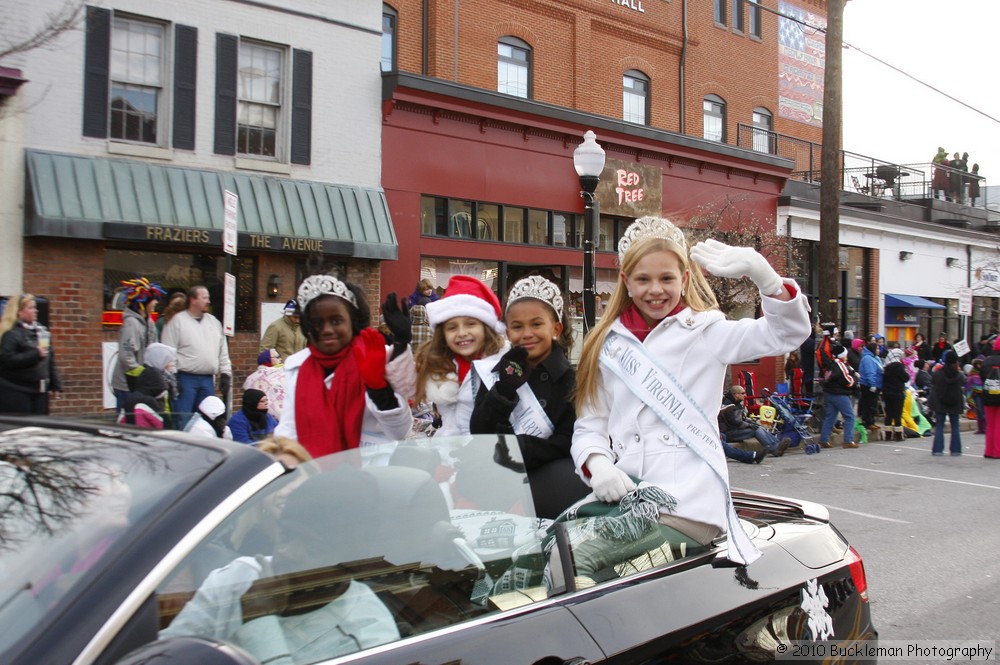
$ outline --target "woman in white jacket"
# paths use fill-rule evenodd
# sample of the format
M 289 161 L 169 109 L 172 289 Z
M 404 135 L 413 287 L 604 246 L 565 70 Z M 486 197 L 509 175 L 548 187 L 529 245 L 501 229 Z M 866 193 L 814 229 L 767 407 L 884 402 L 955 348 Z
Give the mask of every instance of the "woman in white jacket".
M 389 441 L 404 440 L 413 424 L 407 397 L 412 396 L 415 370 L 408 337 L 387 348 L 382 334 L 369 327 L 370 309 L 360 288 L 329 275 L 314 275 L 305 279 L 298 290 L 298 302 L 303 312 L 301 324 L 309 342 L 308 346 L 285 360 L 285 396 L 280 420 L 274 434 L 297 440 L 314 458 L 352 448 L 364 448 Z
M 630 226 L 619 244 L 620 275 L 606 312 L 585 341 L 577 376 L 577 418 L 571 453 L 579 473 L 601 501 L 617 502 L 642 480 L 662 488 L 677 501 L 661 511 L 661 521 L 704 543 L 729 531 L 729 559 L 747 565 L 760 554 L 742 531 L 732 508 L 725 459 L 719 440 L 717 420 L 727 365 L 761 357 L 779 355 L 797 348 L 811 332 L 808 304 L 793 281 L 782 279 L 755 249 L 730 247 L 711 239 L 695 246 L 689 254 L 683 232 L 666 219 L 646 217 Z M 714 275 L 731 278 L 749 277 L 761 291 L 764 316 L 758 319 L 726 320 L 705 278 L 692 259 Z

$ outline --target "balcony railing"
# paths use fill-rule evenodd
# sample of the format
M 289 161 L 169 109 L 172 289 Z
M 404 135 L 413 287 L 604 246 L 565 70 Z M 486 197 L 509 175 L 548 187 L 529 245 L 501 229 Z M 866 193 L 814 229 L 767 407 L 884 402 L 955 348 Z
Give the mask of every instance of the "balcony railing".
M 942 165 L 926 163 L 898 164 L 859 154 L 840 150 L 840 190 L 847 192 L 853 192 L 874 198 L 890 198 L 899 201 L 921 201 L 937 198 L 972 207 L 985 208 L 986 204 L 983 194 L 972 197 L 976 192 L 985 192 L 987 181 L 981 176 Z M 784 157 L 794 162 L 791 178 L 807 182 L 820 182 L 822 145 L 744 124 L 738 124 L 737 143 L 739 147 Z

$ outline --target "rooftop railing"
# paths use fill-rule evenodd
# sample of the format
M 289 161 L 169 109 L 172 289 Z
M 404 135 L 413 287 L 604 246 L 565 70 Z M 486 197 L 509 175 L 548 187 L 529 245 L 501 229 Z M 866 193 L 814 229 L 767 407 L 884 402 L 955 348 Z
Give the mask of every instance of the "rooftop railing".
M 927 163 L 898 164 L 843 150 L 840 153 L 840 189 L 874 198 L 916 202 L 936 198 L 971 207 L 986 208 L 985 197 L 979 193 L 984 192 L 988 181 L 981 176 L 944 165 Z M 780 156 L 793 161 L 792 179 L 816 183 L 820 182 L 822 145 L 746 124 L 738 124 L 737 145 L 742 148 Z

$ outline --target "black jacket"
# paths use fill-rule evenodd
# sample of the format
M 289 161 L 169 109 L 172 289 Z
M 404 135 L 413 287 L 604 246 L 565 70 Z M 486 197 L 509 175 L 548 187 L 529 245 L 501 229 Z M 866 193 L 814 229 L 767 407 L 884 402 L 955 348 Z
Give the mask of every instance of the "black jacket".
M 575 384 L 575 371 L 561 347 L 554 345 L 551 354 L 533 370 L 527 382 L 553 425 L 554 433 L 548 440 L 529 435 L 517 436 L 526 470 L 532 471 L 551 461 L 562 458 L 570 459 L 570 450 L 576 417 L 572 396 Z M 513 434 L 513 428 L 510 422 L 510 416 L 517 403 L 516 393 L 511 400 L 502 394 L 503 388 L 498 381 L 490 391 L 479 390 L 476 396 L 473 412 L 470 421 L 470 431 L 474 434 Z
M 718 421 L 720 433 L 725 434 L 736 430 L 747 429 L 755 429 L 760 425 L 746 417 L 746 412 L 743 402 L 738 402 L 732 397 L 731 393 L 727 391 L 722 400 L 722 407 L 718 415 Z
M 895 395 L 903 398 L 906 386 L 910 379 L 909 374 L 904 365 L 900 362 L 893 362 L 885 365 L 883 373 L 883 394 Z
M 930 396 L 930 407 L 935 413 L 964 414 L 966 405 L 964 389 L 965 375 L 954 365 L 946 365 L 932 373 L 932 388 Z
M 54 354 L 51 345 L 47 357 L 43 359 L 39 354 L 37 334 L 38 328 L 30 329 L 16 322 L 13 327 L 5 333 L 0 341 L 0 377 L 8 388 L 33 393 L 42 392 L 42 380 L 48 380 L 46 391 L 62 392 L 61 380 L 56 367 Z
M 859 379 L 857 373 L 843 360 L 834 358 L 834 363 L 825 379 L 823 388 L 824 392 L 832 394 L 850 395 L 854 392 L 859 384 Z

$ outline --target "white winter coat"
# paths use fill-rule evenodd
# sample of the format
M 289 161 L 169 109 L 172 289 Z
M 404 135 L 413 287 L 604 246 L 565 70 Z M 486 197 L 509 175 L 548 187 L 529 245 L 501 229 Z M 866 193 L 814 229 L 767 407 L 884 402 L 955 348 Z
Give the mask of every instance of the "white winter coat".
M 407 348 L 405 352 L 389 361 L 386 366 L 386 380 L 394 389 L 398 407 L 390 410 L 380 412 L 369 396 L 365 395 L 366 409 L 363 417 L 360 447 L 405 439 L 411 428 L 413 420 L 407 399 L 403 395 L 412 393 L 415 364 L 411 350 Z M 285 395 L 279 423 L 273 434 L 297 440 L 296 413 L 296 388 L 298 371 L 311 354 L 311 350 L 307 347 L 285 359 Z M 325 387 L 329 390 L 335 371 L 325 378 Z M 387 358 L 391 356 L 392 347 L 386 347 Z
M 510 343 L 505 341 L 503 348 L 489 357 L 474 361 L 473 366 L 466 375 L 464 381 L 459 383 L 457 372 L 447 374 L 444 380 L 429 379 L 426 383 L 424 400 L 435 405 L 441 417 L 442 425 L 433 435 L 437 437 L 466 435 L 470 434 L 470 424 L 475 398 L 474 386 L 480 386 L 481 382 L 477 378 L 477 372 L 485 367 L 491 369 L 510 348 Z
M 571 454 L 581 478 L 589 484 L 590 480 L 580 468 L 595 451 L 614 460 L 618 468 L 634 477 L 661 486 L 678 500 L 675 516 L 718 527 L 721 532 L 726 531 L 726 509 L 725 496 L 715 473 L 696 453 L 677 441 L 665 424 L 614 374 L 600 367 L 597 398 L 578 413 L 571 450 Z M 717 437 L 719 431 L 716 416 L 721 405 L 724 380 L 728 365 L 782 354 L 795 349 L 812 333 L 808 303 L 793 281 L 784 280 L 795 288 L 797 296 L 787 302 L 768 297 L 762 298 L 764 317 L 757 319 L 727 320 L 719 310 L 695 312 L 688 308 L 666 318 L 651 331 L 643 343 L 650 355 L 671 373 L 708 415 Z M 613 323 L 613 331 L 634 337 L 620 321 Z M 726 469 L 721 446 L 708 452 L 718 456 L 721 468 Z

